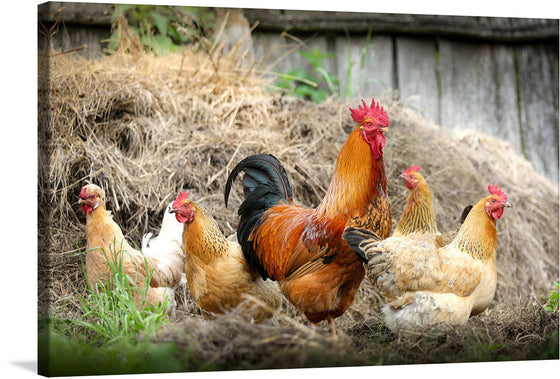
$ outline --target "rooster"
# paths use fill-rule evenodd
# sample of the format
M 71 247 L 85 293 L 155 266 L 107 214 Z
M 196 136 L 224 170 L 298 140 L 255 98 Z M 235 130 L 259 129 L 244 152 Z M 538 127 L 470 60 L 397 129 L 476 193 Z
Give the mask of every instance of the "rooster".
M 186 259 L 186 265 L 185 272 L 188 286 L 194 300 L 202 311 L 205 318 L 241 307 L 244 313 L 249 315 L 256 321 L 262 321 L 273 316 L 281 304 L 281 294 L 277 283 L 269 280 L 264 280 L 250 269 L 237 242 L 225 238 L 209 211 L 189 199 L 187 193 L 180 192 L 170 209 L 183 229 L 183 243 Z
M 371 231 L 350 227 L 345 230 L 343 237 L 356 252 L 361 257 L 368 262 L 368 276 L 372 282 L 377 284 L 387 304 L 382 308 L 386 325 L 396 334 L 403 331 L 427 328 L 440 324 L 449 325 L 460 325 L 466 323 L 469 317 L 480 313 L 486 309 L 494 297 L 497 282 L 496 259 L 497 237 L 496 222 L 503 214 L 504 208 L 510 205 L 504 192 L 495 185 L 487 187 L 491 195 L 483 198 L 473 206 L 452 242 L 446 246 L 439 248 L 432 243 L 408 237 L 391 237 L 384 240 Z
M 392 237 L 413 236 L 416 238 L 421 238 L 429 240 L 435 240 L 436 245 L 440 247 L 444 246 L 451 242 L 457 232 L 457 230 L 440 233 L 436 224 L 431 191 L 426 181 L 420 173 L 420 166 L 411 166 L 398 177 L 403 179 L 409 193 L 403 212 L 395 229 L 392 234 Z M 460 221 L 461 225 L 472 206 L 467 206 L 463 211 Z
M 123 272 L 131 278 L 136 286 L 132 294 L 138 308 L 143 308 L 148 304 L 157 305 L 167 299 L 169 303 L 169 313 L 173 314 L 175 310 L 174 288 L 180 281 L 184 263 L 182 252 L 175 250 L 152 250 L 147 256 L 132 247 L 126 240 L 119 225 L 113 220 L 111 213 L 105 209 L 105 193 L 98 185 L 88 184 L 81 189 L 79 203 L 83 212 L 86 216 L 87 254 L 85 266 L 88 284 L 95 289 L 98 282 L 106 284 L 109 276 L 108 264 L 117 261 L 118 257 L 122 257 L 122 264 Z M 145 288 L 147 288 L 145 299 L 141 291 Z M 146 282 L 151 272 L 150 283 L 146 287 Z
M 334 319 L 342 315 L 352 303 L 365 273 L 362 262 L 341 237 L 345 227 L 349 226 L 374 230 L 379 236 L 388 237 L 391 227 L 391 217 L 387 193 L 387 182 L 383 157 L 383 150 L 389 120 L 386 112 L 373 99 L 370 107 L 363 100 L 358 109 L 350 109 L 352 118 L 357 124 L 342 147 L 335 163 L 334 174 L 324 197 L 316 208 L 308 208 L 293 203 L 292 190 L 285 170 L 277 159 L 270 155 L 253 155 L 242 160 L 231 172 L 226 183 L 225 194 L 226 207 L 232 183 L 240 172 L 244 171 L 243 183 L 245 197 L 238 211 L 240 218 L 237 235 L 246 258 L 252 268 L 264 278 L 270 278 L 279 282 L 285 295 L 294 306 L 305 315 L 312 326 L 327 319 L 330 332 L 336 334 Z

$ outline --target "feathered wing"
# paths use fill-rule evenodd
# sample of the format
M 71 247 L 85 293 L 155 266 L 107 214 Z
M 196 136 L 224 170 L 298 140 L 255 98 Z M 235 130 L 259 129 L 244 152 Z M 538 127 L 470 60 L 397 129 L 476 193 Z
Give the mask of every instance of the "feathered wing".
M 168 213 L 172 203 L 170 203 L 165 210 L 160 231 L 156 238 L 151 238 L 151 233 L 146 234 L 143 238 L 142 245 L 142 252 L 148 263 L 149 270 L 153 272 L 150 285 L 154 287 L 174 287 L 180 282 L 184 268 L 185 259 L 182 244 L 183 225 L 176 220 L 174 214 Z
M 251 240 L 255 249 L 255 254 L 266 270 L 268 277 L 277 280 L 283 280 L 294 275 L 308 274 L 326 266 L 329 262 L 328 257 L 335 253 L 326 246 L 306 245 L 303 236 L 314 210 L 290 204 L 283 204 L 271 208 L 265 215 L 259 228 L 254 230 L 251 236 Z
M 281 304 L 281 295 L 280 288 L 277 283 L 270 280 L 266 280 L 251 270 L 243 255 L 240 245 L 236 242 L 228 241 L 228 246 L 230 261 L 234 261 L 233 265 L 239 267 L 239 271 L 244 275 L 245 281 L 234 281 L 235 285 L 239 286 L 239 302 L 250 308 L 246 311 L 258 322 L 269 318 L 275 314 Z M 224 271 L 228 271 L 226 267 Z
M 359 256 L 366 259 L 368 266 L 368 276 L 373 283 L 377 283 L 382 294 L 389 302 L 409 291 L 431 291 L 445 293 L 453 293 L 459 296 L 467 296 L 472 293 L 479 283 L 482 271 L 482 263 L 456 250 L 452 245 L 439 249 L 429 242 L 407 238 L 392 237 L 382 241 L 375 234 L 365 230 L 349 228 L 345 230 L 344 237 Z
M 174 287 L 180 282 L 184 263 L 184 259 L 179 251 L 173 246 L 167 246 L 165 250 L 152 247 L 149 254 L 145 254 L 141 251 L 134 248 L 124 240 L 122 240 L 122 251 L 127 253 L 124 257 L 126 266 L 128 261 L 134 266 L 130 266 L 131 272 L 138 271 L 145 275 L 151 274 L 150 287 Z M 160 243 L 157 247 L 161 247 Z
M 348 244 L 363 261 L 367 263 L 368 259 L 366 252 L 371 251 L 377 243 L 383 239 L 376 233 L 370 230 L 352 227 L 347 227 L 344 231 L 342 238 L 347 241 Z
M 179 253 L 169 252 L 160 256 L 145 256 L 148 263 L 148 269 L 153 272 L 150 285 L 154 287 L 167 287 L 174 288 L 181 280 L 184 264 L 184 260 Z

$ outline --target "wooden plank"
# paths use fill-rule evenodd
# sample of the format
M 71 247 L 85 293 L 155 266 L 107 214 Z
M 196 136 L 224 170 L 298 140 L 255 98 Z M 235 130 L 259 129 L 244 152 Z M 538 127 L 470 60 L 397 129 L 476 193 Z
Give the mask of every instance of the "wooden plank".
M 559 98 L 558 55 L 558 45 L 548 45 L 543 44 L 521 46 L 517 48 L 517 55 L 519 78 L 522 132 L 526 156 L 538 171 L 544 173 L 553 180 L 558 181 L 559 130 L 558 107 Z
M 558 38 L 558 19 L 540 19 L 458 16 L 368 13 L 264 9 L 245 9 L 245 14 L 251 24 L 259 20 L 261 30 L 326 31 L 344 33 L 344 31 L 366 33 L 369 28 L 373 28 L 374 33 L 428 35 L 437 34 L 441 36 L 455 36 L 498 41 L 520 41 Z
M 47 2 L 38 5 L 39 17 L 44 23 L 50 24 L 55 22 L 58 18 L 68 25 L 80 25 L 99 26 L 110 27 L 111 23 L 111 19 L 114 10 L 112 4 L 73 2 Z
M 393 88 L 393 43 L 391 37 L 383 36 L 373 36 L 368 44 L 365 36 L 361 36 L 353 35 L 348 37 L 339 35 L 336 39 L 337 71 L 337 75 L 341 82 L 342 97 L 369 99 Z M 348 70 L 351 65 L 350 74 L 348 74 Z
M 478 61 L 479 73 L 479 108 L 477 126 L 482 132 L 496 137 L 511 144 L 517 152 L 521 154 L 521 139 L 520 124 L 517 110 L 516 81 L 513 47 L 505 45 L 483 44 L 479 46 L 479 57 Z
M 437 124 L 439 119 L 438 98 L 438 89 L 436 71 L 436 44 L 434 38 L 416 38 L 396 37 L 398 90 L 401 98 L 406 105 L 418 110 L 426 117 Z
M 496 137 L 511 143 L 515 150 L 521 154 L 521 143 L 520 128 L 517 110 L 516 83 L 513 48 L 508 46 L 489 44 L 480 44 L 471 42 L 442 39 L 439 44 L 439 67 L 441 87 L 441 126 L 448 128 L 471 128 Z
M 424 15 L 348 12 L 312 11 L 272 9 L 245 9 L 244 12 L 250 24 L 259 21 L 261 30 L 275 31 L 280 32 L 290 28 L 292 32 L 324 31 L 344 33 L 344 31 L 366 33 L 370 27 L 376 33 L 402 33 L 420 35 L 456 36 L 497 41 L 520 41 L 550 39 L 558 39 L 559 19 L 540 19 L 460 16 L 440 15 Z M 72 23 L 86 25 L 110 25 L 113 10 L 111 4 L 89 3 L 48 2 L 38 6 L 46 23 L 54 22 L 57 16 L 52 13 L 56 10 L 65 7 L 61 20 L 68 24 Z
M 111 35 L 110 29 L 100 28 L 94 27 L 86 28 L 69 25 L 63 25 L 58 33 L 53 37 L 52 42 L 53 48 L 57 51 L 68 51 L 79 47 L 85 45 L 84 49 L 77 50 L 77 53 L 89 59 L 96 59 L 100 58 L 108 44 L 107 42 L 101 42 L 109 39 Z M 45 50 L 49 47 L 49 41 L 43 34 L 39 33 L 38 40 L 38 51 L 44 53 L 49 53 Z

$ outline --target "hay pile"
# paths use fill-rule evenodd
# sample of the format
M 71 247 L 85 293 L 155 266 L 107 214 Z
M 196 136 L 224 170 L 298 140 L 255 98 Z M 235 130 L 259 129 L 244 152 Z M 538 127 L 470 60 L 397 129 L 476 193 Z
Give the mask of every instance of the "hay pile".
M 286 97 L 270 89 L 270 81 L 259 75 L 242 69 L 235 61 L 192 52 L 159 58 L 146 54 L 117 54 L 92 62 L 76 56 L 62 55 L 41 62 L 39 88 L 39 309 L 40 313 L 78 312 L 78 305 L 72 297 L 72 283 L 78 288 L 84 288 L 80 263 L 86 246 L 84 218 L 77 205 L 77 196 L 82 185 L 90 181 L 105 187 L 108 207 L 132 244 L 138 246 L 144 233 L 157 232 L 165 205 L 182 189 L 210 210 L 226 235 L 234 233 L 240 201 L 238 184 L 234 189 L 229 208 L 224 208 L 223 188 L 231 168 L 245 156 L 256 153 L 272 153 L 282 161 L 291 179 L 296 201 L 309 206 L 316 206 L 326 190 L 338 152 L 354 125 L 347 107 L 357 105 L 359 101 L 328 101 L 320 105 Z M 394 224 L 400 216 L 408 192 L 397 177 L 409 164 L 419 165 L 434 194 L 435 210 L 440 230 L 456 229 L 462 208 L 486 195 L 487 184 L 497 184 L 504 189 L 512 205 L 498 223 L 498 287 L 494 304 L 540 298 L 551 289 L 552 281 L 558 278 L 558 188 L 535 171 L 505 143 L 475 132 L 444 131 L 403 106 L 395 99 L 386 95 L 379 98 L 389 114 L 390 129 L 384 151 Z M 355 330 L 377 316 L 379 301 L 366 279 L 351 309 L 337 321 L 340 330 L 354 336 L 361 335 Z M 282 335 L 284 328 L 298 329 L 292 324 L 303 320 L 290 305 L 284 304 L 280 318 L 260 328 L 270 336 L 272 328 Z M 183 314 L 180 323 L 203 325 L 207 333 L 214 326 L 201 320 L 185 288 L 179 302 Z M 297 331 L 298 340 L 313 344 L 306 331 Z M 296 343 L 278 337 L 279 345 Z M 329 338 L 318 336 L 322 345 Z

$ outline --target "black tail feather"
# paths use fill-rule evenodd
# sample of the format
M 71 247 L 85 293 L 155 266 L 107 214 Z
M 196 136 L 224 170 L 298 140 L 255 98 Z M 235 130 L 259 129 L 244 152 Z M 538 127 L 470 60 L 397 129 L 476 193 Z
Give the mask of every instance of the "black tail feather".
M 355 252 L 362 260 L 367 263 L 366 254 L 363 248 L 362 242 L 366 240 L 381 241 L 381 239 L 375 232 L 365 229 L 356 228 L 352 227 L 346 227 L 343 233 L 342 237 Z
M 244 200 L 238 211 L 240 218 L 237 233 L 238 239 L 245 257 L 251 268 L 265 279 L 271 277 L 261 263 L 255 251 L 254 242 L 249 240 L 254 229 L 258 227 L 266 210 L 282 201 L 289 201 L 292 197 L 292 190 L 285 170 L 277 159 L 271 155 L 259 154 L 250 156 L 241 161 L 232 171 L 227 179 L 224 196 L 226 207 L 233 182 L 240 172 L 244 171 L 243 182 Z
M 265 154 L 255 154 L 247 157 L 237 164 L 228 177 L 226 184 L 224 196 L 226 208 L 233 181 L 242 170 L 245 174 L 243 179 L 245 199 L 258 185 L 267 184 L 275 189 L 276 193 L 280 198 L 291 199 L 293 194 L 287 175 L 285 170 L 278 160 L 273 155 Z

